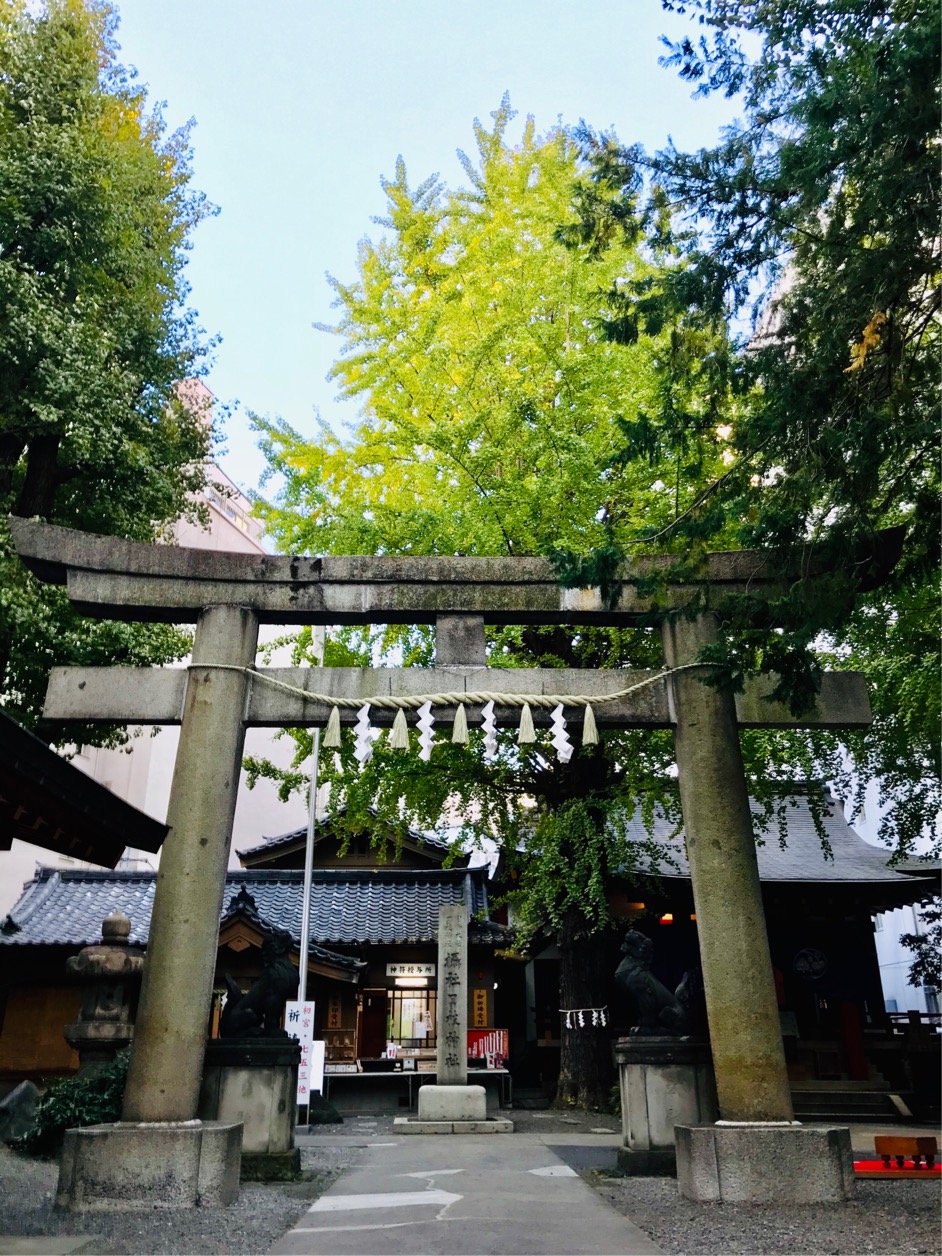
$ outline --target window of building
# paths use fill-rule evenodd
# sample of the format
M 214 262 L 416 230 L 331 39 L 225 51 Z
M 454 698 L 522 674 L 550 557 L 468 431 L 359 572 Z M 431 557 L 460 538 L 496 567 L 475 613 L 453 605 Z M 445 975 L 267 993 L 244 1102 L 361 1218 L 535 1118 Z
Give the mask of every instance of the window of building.
M 388 992 L 389 1004 L 389 1039 L 399 1045 L 410 1048 L 436 1047 L 436 1014 L 437 994 L 436 990 L 404 989 L 395 989 Z

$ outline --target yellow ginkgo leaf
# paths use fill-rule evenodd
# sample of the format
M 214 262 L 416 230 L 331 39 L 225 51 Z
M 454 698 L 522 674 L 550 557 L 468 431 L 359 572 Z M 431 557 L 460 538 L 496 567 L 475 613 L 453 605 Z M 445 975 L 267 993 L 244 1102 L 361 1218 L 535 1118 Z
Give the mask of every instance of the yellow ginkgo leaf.
M 862 368 L 868 356 L 872 350 L 879 346 L 883 334 L 882 330 L 887 321 L 887 315 L 881 311 L 876 311 L 862 333 L 861 340 L 850 348 L 851 364 L 846 368 L 844 373 L 856 371 Z

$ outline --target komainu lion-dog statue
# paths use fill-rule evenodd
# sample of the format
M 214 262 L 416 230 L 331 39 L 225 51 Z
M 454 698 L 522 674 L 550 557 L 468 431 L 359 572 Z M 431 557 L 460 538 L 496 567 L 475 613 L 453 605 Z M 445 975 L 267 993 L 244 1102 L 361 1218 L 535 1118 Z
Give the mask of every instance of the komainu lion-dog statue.
M 654 946 L 650 938 L 635 930 L 629 930 L 626 934 L 621 950 L 625 957 L 618 966 L 615 975 L 616 985 L 629 996 L 637 1010 L 638 1022 L 630 1031 L 633 1036 L 681 1036 L 689 1032 L 688 1011 L 676 994 L 672 994 L 651 972 Z M 683 988 L 683 981 L 677 992 Z

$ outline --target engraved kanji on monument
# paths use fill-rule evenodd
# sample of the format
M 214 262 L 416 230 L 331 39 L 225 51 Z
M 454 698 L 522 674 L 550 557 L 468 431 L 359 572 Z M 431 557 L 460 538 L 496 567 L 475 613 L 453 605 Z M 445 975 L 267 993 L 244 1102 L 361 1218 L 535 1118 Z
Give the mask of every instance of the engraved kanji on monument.
M 468 910 L 464 904 L 441 906 L 438 921 L 438 947 L 439 983 L 437 1013 L 437 1081 L 439 1085 L 467 1085 L 467 970 Z

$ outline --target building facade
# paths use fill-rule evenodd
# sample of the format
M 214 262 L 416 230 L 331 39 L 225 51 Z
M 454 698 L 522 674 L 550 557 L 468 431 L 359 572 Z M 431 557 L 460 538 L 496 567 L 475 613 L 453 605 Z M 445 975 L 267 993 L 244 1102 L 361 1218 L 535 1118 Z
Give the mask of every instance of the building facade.
M 71 748 L 73 764 L 124 801 L 157 820 L 165 821 L 179 736 L 179 727 L 130 729 L 131 742 L 120 750 L 83 746 Z M 209 517 L 205 528 L 185 519 L 178 522 L 167 539 L 178 546 L 218 551 L 266 554 L 261 523 L 251 515 L 251 502 L 217 464 L 207 466 L 206 486 L 200 497 Z M 242 776 L 234 824 L 231 866 L 238 867 L 237 849 L 256 840 L 259 832 L 283 830 L 302 822 L 307 807 L 299 797 L 282 803 L 273 784 L 263 779 L 250 791 Z M 72 870 L 95 866 L 73 857 L 52 853 L 17 837 L 6 850 L 0 850 L 0 918 L 9 911 L 38 868 L 49 866 Z M 271 729 L 247 729 L 245 755 L 268 759 L 287 768 L 294 748 L 288 739 L 277 739 Z M 201 380 L 186 380 L 180 390 L 187 404 L 210 421 L 213 397 Z M 135 848 L 133 831 L 128 834 L 124 868 L 153 869 L 160 859 L 152 853 Z

